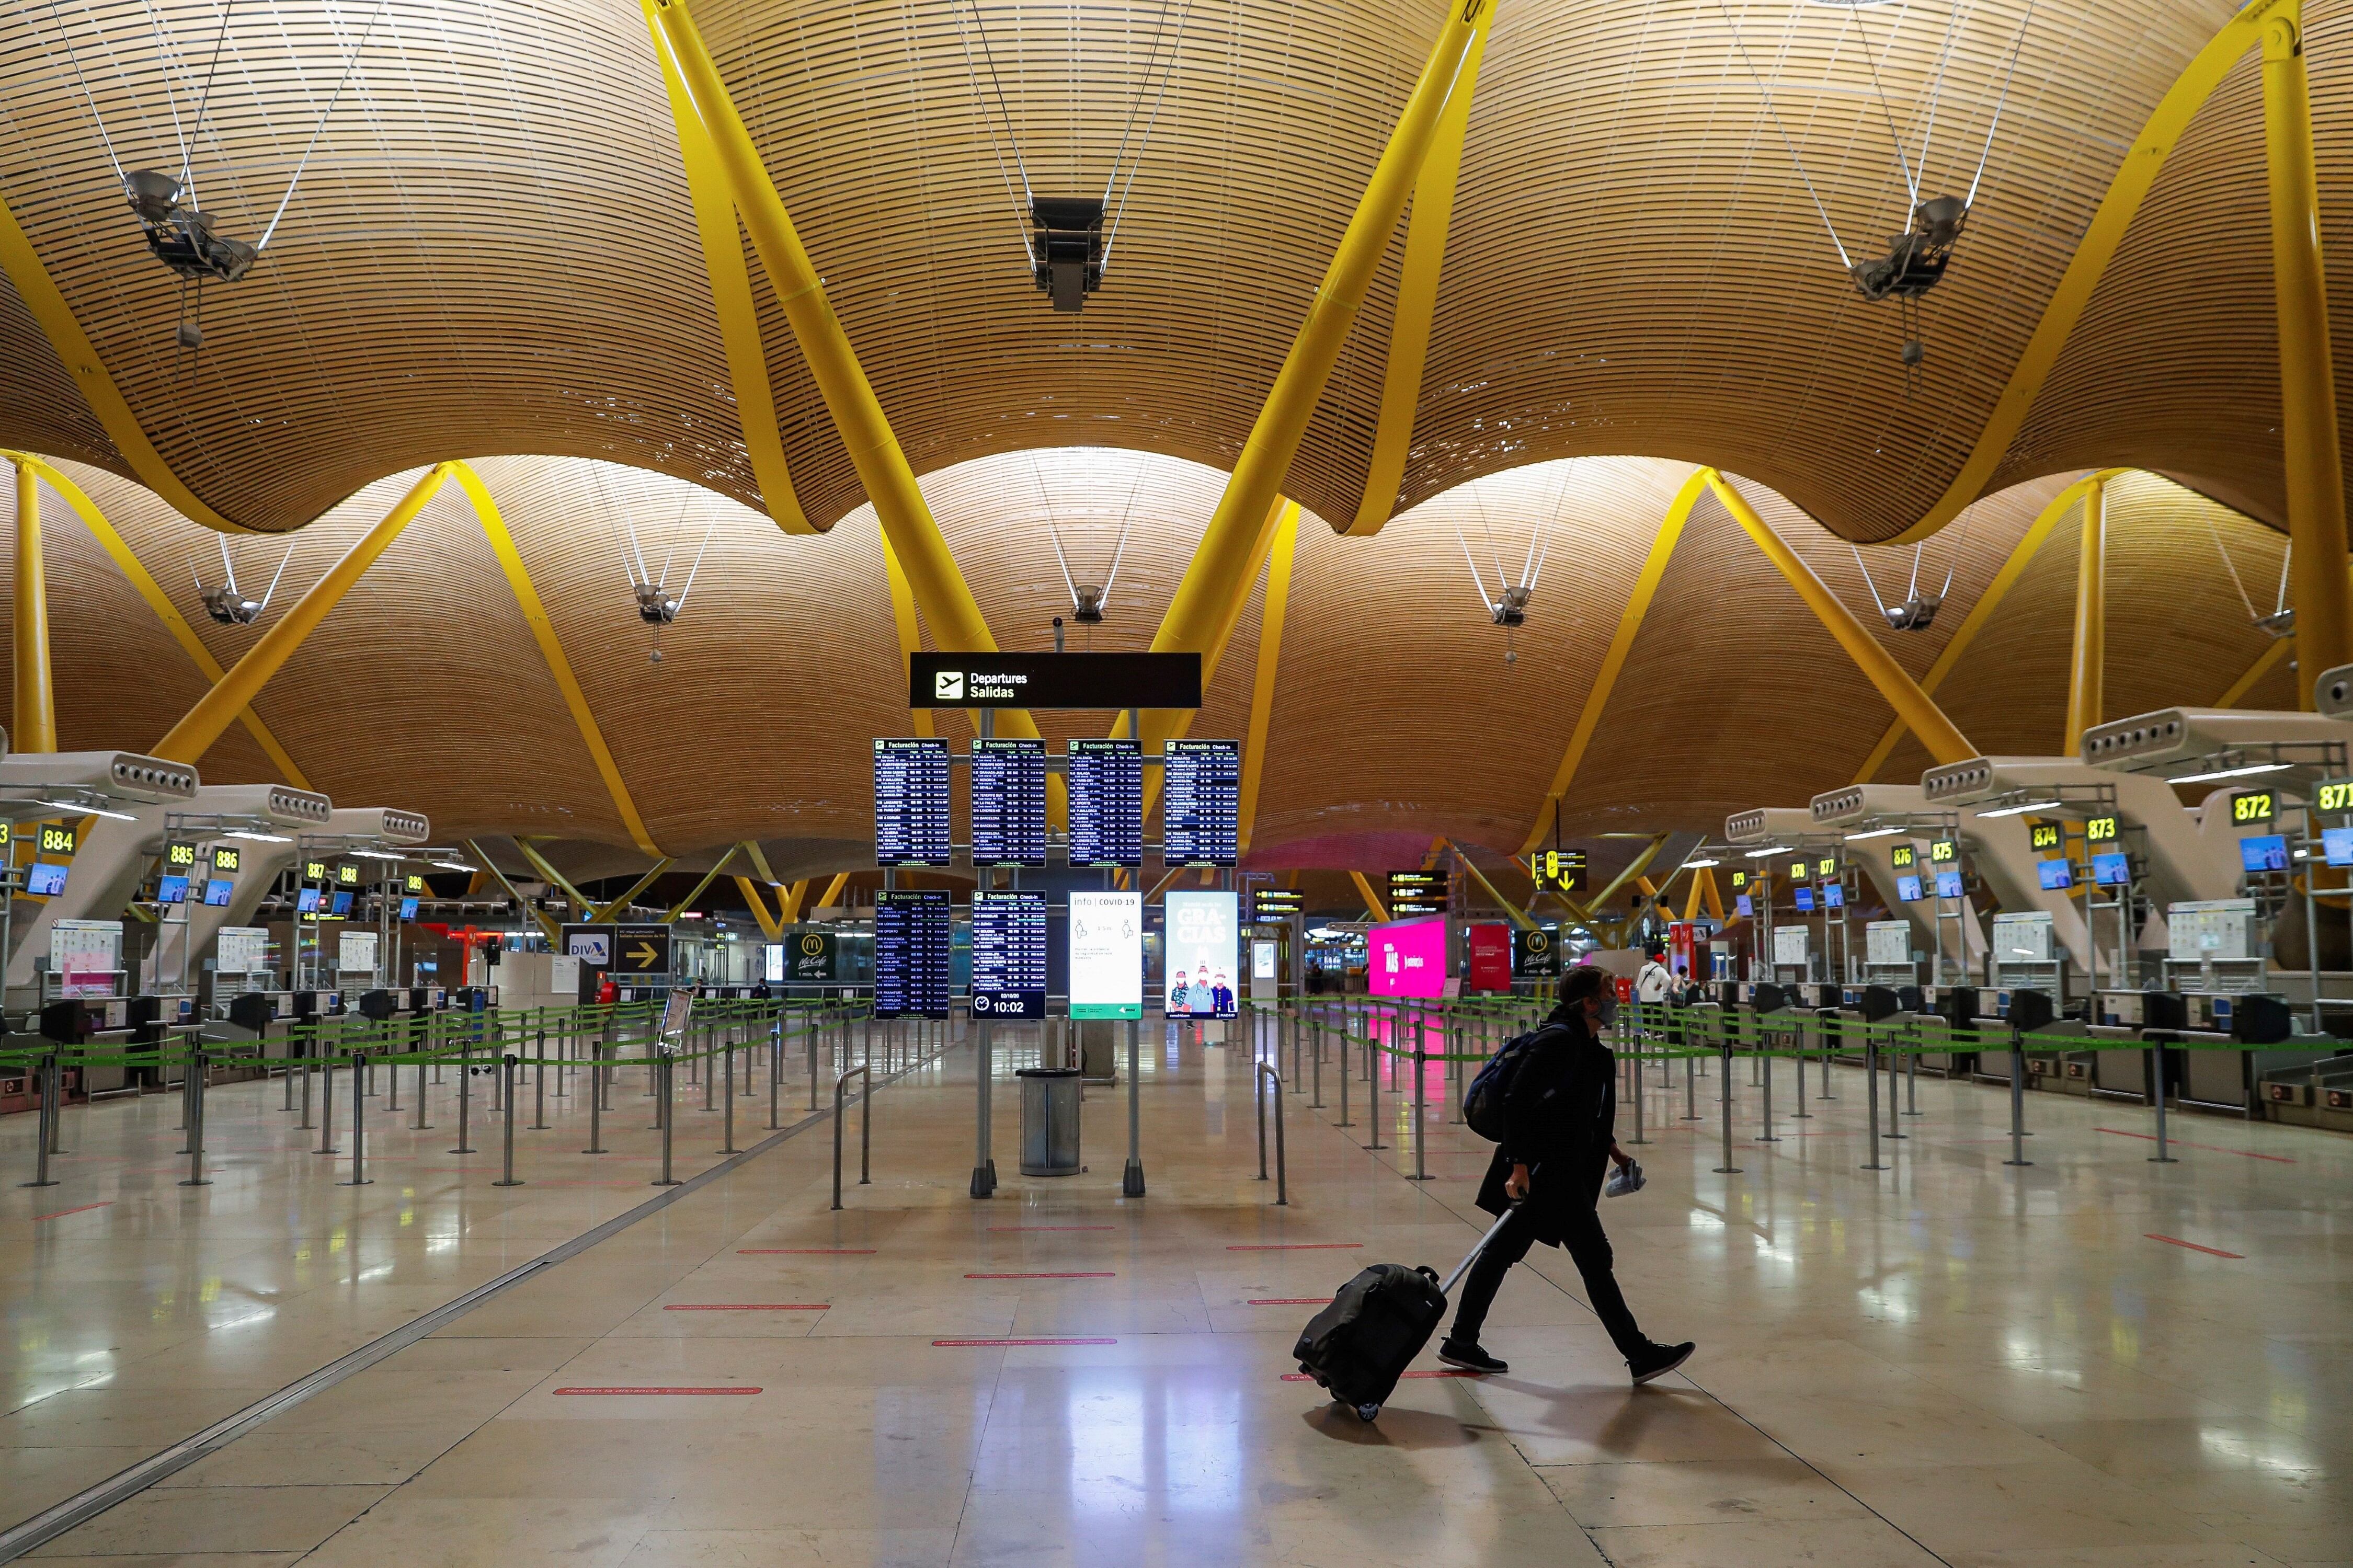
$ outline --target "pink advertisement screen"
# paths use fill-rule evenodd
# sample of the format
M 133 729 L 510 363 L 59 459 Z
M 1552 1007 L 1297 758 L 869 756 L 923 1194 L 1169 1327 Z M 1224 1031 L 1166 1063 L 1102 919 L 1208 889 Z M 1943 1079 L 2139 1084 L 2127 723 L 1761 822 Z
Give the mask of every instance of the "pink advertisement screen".
M 1446 974 L 1447 922 L 1442 917 L 1427 920 L 1377 925 L 1368 933 L 1369 991 L 1375 994 L 1435 998 L 1442 994 Z

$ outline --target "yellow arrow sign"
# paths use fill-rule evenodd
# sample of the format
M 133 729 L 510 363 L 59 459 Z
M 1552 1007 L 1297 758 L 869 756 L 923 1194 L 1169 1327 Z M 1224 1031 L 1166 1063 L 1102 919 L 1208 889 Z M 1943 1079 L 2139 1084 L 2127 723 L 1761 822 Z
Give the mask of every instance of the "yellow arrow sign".
M 660 951 L 649 942 L 643 942 L 627 954 L 639 968 L 651 968 L 661 956 Z

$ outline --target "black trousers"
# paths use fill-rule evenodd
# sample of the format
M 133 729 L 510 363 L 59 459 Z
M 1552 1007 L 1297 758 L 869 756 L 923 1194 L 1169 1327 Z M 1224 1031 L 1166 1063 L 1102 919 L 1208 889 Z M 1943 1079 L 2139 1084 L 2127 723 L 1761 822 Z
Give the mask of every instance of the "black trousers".
M 1588 1299 L 1620 1354 L 1630 1359 L 1648 1344 L 1614 1279 L 1612 1249 L 1594 1208 L 1582 1206 L 1561 1216 L 1564 1245 L 1581 1275 Z M 1511 1267 L 1523 1260 L 1535 1240 L 1534 1221 L 1524 1207 L 1516 1209 L 1473 1264 L 1461 1288 L 1451 1339 L 1476 1345 L 1491 1304 Z

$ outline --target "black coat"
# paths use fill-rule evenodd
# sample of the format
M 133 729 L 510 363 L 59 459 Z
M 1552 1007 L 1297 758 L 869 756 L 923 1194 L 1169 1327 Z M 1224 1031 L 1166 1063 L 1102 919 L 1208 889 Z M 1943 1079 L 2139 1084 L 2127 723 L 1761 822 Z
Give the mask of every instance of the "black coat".
M 1614 1055 L 1578 1020 L 1572 1020 L 1564 1037 L 1540 1046 L 1514 1074 L 1504 1107 L 1505 1131 L 1475 1201 L 1482 1210 L 1500 1216 L 1510 1205 L 1504 1186 L 1516 1163 L 1530 1166 L 1530 1193 L 1524 1205 L 1535 1226 L 1535 1239 L 1560 1246 L 1566 1217 L 1595 1209 L 1614 1138 L 1616 1065 Z

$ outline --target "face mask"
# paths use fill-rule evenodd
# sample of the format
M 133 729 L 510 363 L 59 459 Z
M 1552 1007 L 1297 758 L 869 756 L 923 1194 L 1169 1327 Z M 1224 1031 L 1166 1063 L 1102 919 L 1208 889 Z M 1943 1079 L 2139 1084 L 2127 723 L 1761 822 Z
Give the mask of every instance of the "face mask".
M 1614 996 L 1605 996 L 1599 999 L 1599 1010 L 1597 1016 L 1597 1023 L 1604 1026 L 1613 1024 L 1618 1012 L 1618 1003 Z

